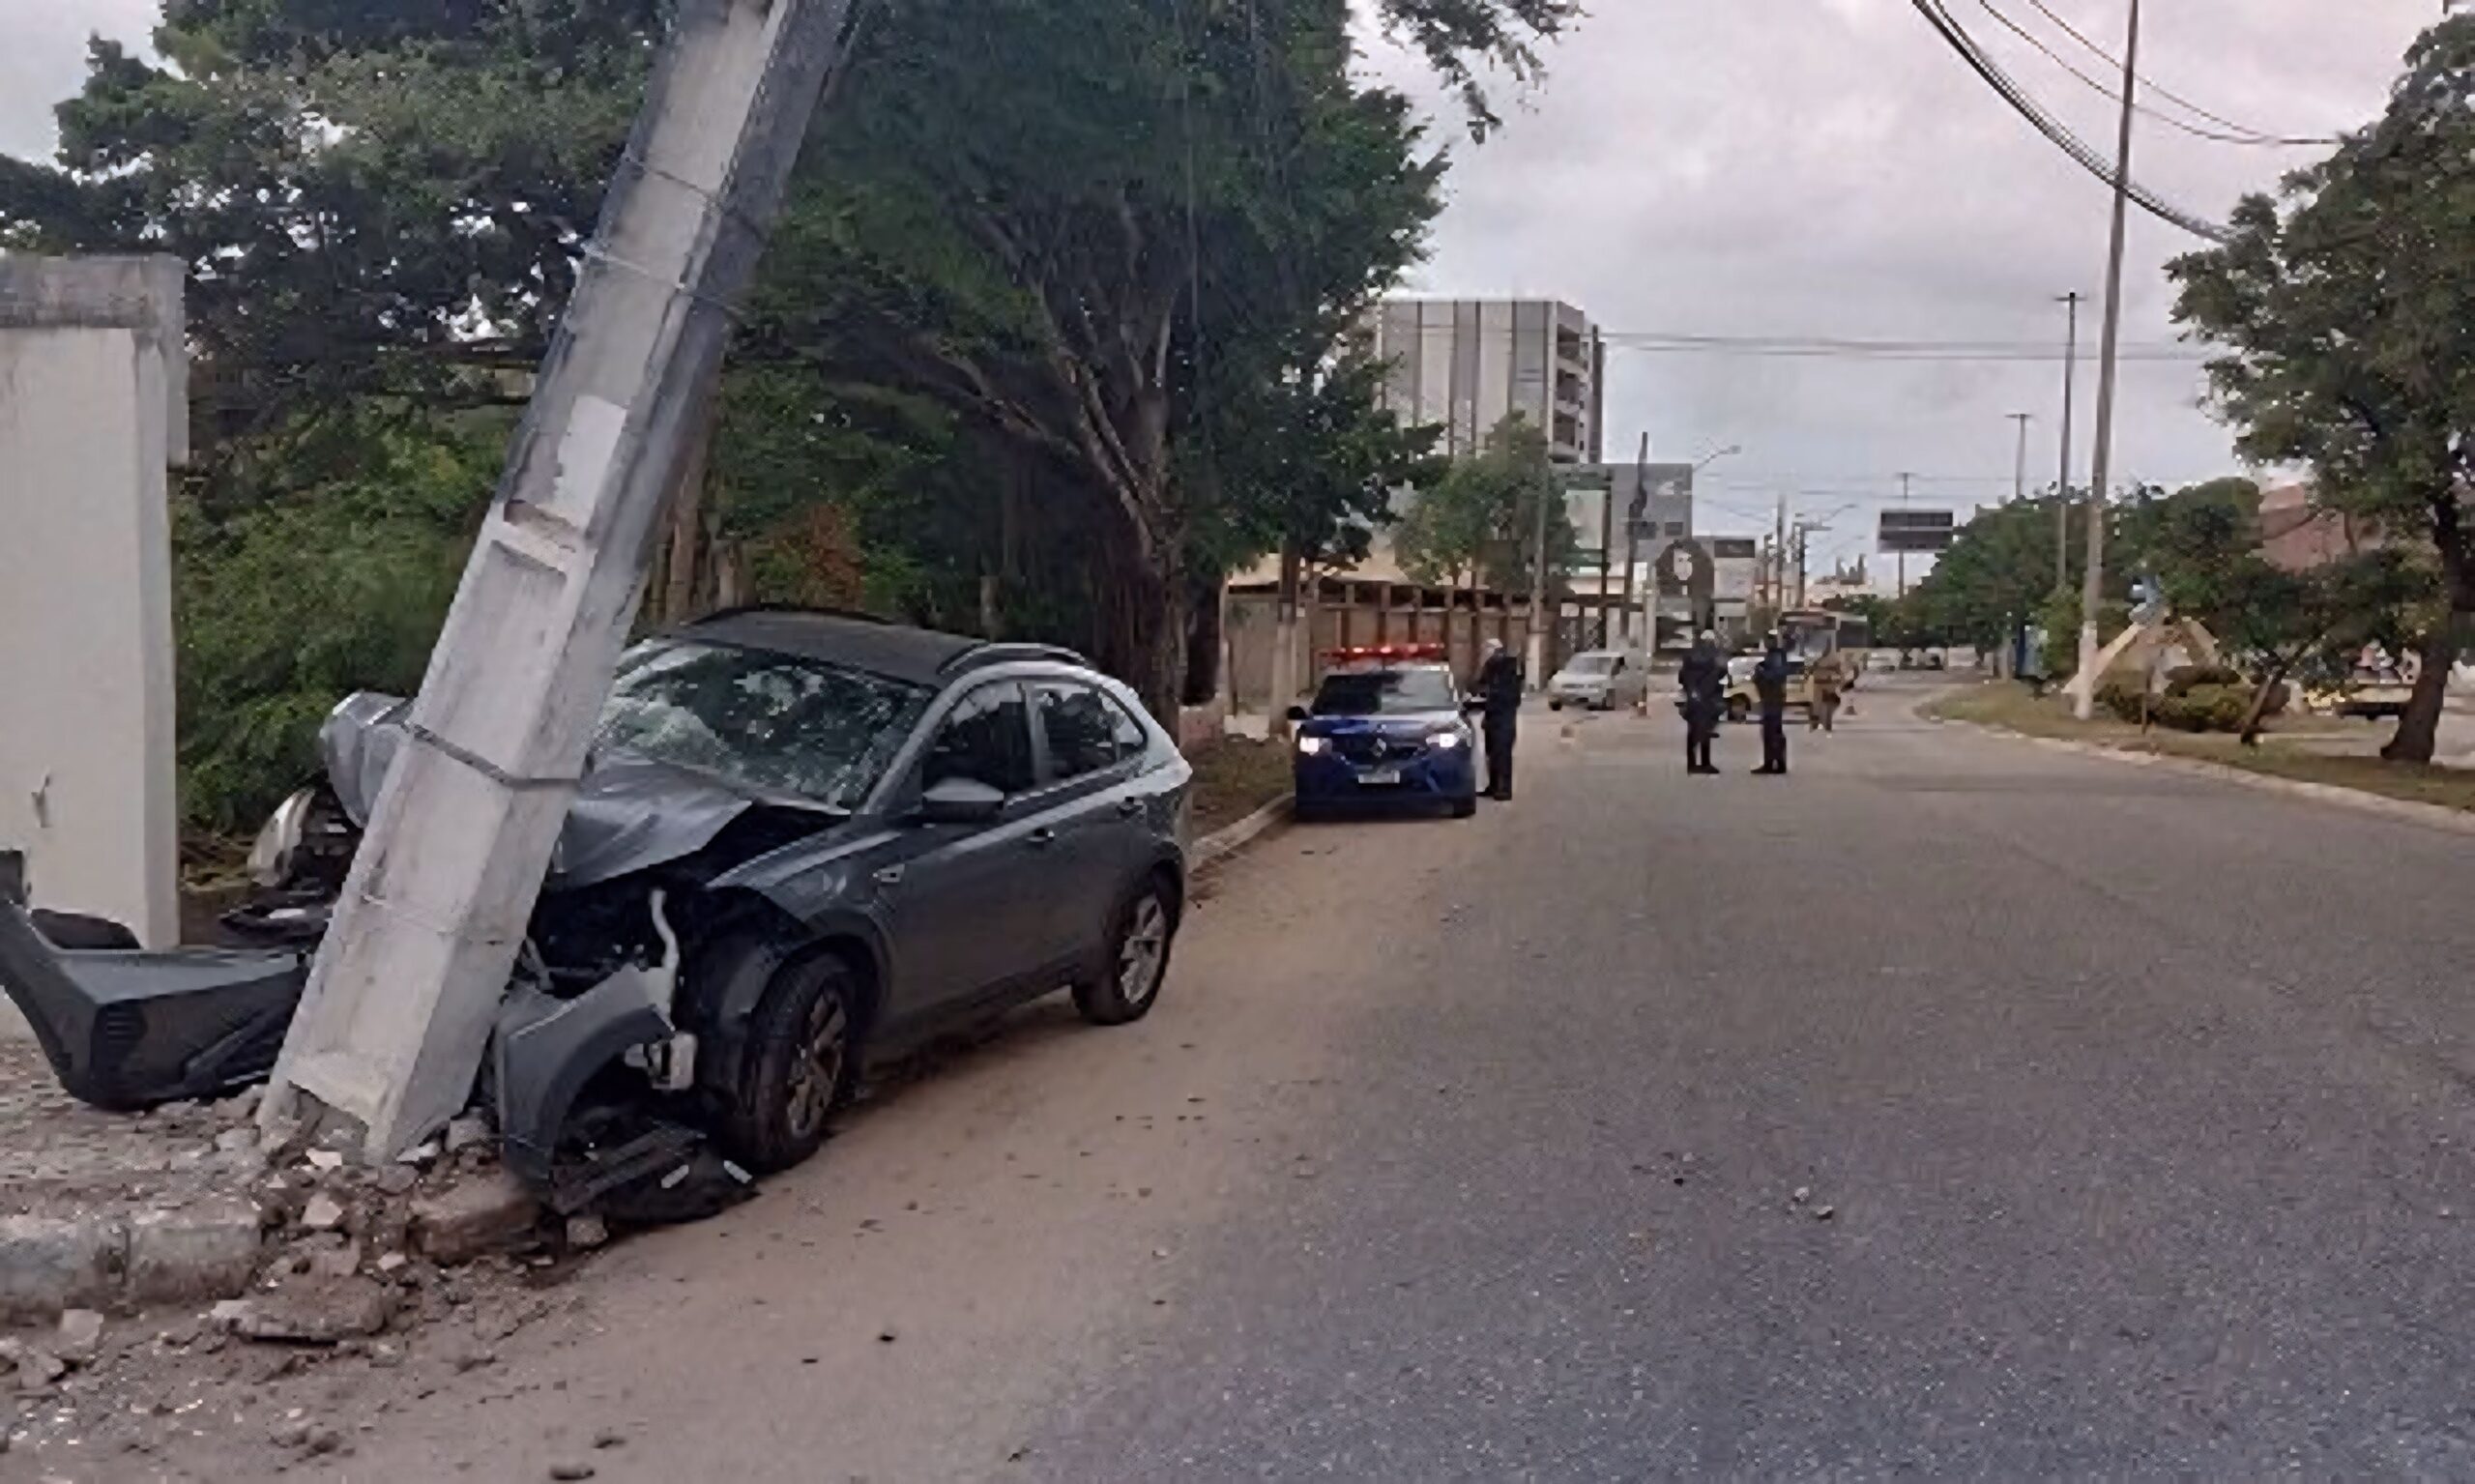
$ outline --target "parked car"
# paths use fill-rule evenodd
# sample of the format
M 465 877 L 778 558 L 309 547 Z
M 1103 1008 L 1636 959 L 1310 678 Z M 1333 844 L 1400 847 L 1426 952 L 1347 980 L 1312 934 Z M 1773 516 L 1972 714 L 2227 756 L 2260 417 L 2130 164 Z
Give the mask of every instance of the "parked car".
M 1577 655 L 1550 680 L 1547 690 L 1551 710 L 1560 711 L 1568 705 L 1597 711 L 1638 706 L 1647 696 L 1650 669 L 1645 656 L 1634 652 L 1593 651 Z
M 575 1148 L 585 1089 L 713 1138 L 729 1156 L 762 1171 L 796 1165 L 815 1151 L 863 1066 L 964 1019 L 1067 986 L 1086 1019 L 1107 1026 L 1142 1019 L 1156 1004 L 1184 905 L 1189 766 L 1131 692 L 1061 649 L 997 644 L 823 613 L 757 609 L 725 614 L 638 646 L 623 656 L 587 769 L 566 820 L 498 1029 L 492 1077 L 509 1160 L 540 1183 L 606 1178 L 609 1149 Z M 321 732 L 327 777 L 278 809 L 251 856 L 264 893 L 226 921 L 263 947 L 165 953 L 58 946 L 22 911 L 0 910 L 0 985 L 29 1015 L 63 1084 L 84 1100 L 118 1109 L 217 1093 L 267 1075 L 412 707 L 367 693 L 345 700 Z
M 1338 651 L 1310 706 L 1293 709 L 1295 809 L 1304 818 L 1343 808 L 1443 807 L 1460 819 L 1475 814 L 1478 780 L 1474 732 L 1467 720 L 1466 703 L 1440 646 L 1384 646 Z

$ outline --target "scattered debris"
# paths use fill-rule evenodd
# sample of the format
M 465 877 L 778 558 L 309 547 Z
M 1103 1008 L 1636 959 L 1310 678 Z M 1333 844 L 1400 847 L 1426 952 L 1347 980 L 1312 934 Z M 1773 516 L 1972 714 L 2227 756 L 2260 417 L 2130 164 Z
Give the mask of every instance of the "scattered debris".
M 347 1212 L 339 1201 L 324 1192 L 319 1192 L 311 1197 L 303 1209 L 300 1223 L 311 1232 L 332 1232 L 341 1228 Z
M 459 1154 L 467 1149 L 484 1146 L 492 1142 L 494 1135 L 490 1122 L 480 1114 L 468 1113 L 451 1120 L 447 1126 L 444 1138 L 445 1151 L 451 1155 Z
M 340 1170 L 345 1162 L 343 1154 L 339 1151 L 328 1149 L 312 1149 L 305 1156 L 306 1162 L 314 1169 L 323 1173 L 333 1173 Z
M 569 1249 L 579 1251 L 589 1251 L 604 1245 L 610 1239 L 607 1225 L 599 1215 L 588 1213 L 569 1217 L 566 1224 L 566 1239 Z
M 421 1253 L 443 1266 L 457 1266 L 490 1251 L 503 1249 L 531 1235 L 539 1209 L 532 1192 L 511 1173 L 499 1168 L 415 1201 L 411 1224 Z
M 349 1338 L 367 1337 L 384 1331 L 394 1311 L 395 1295 L 391 1287 L 357 1278 L 321 1278 L 282 1285 L 275 1290 L 241 1300 L 228 1310 L 232 1329 L 244 1338 L 261 1341 L 331 1346 Z M 218 1316 L 227 1313 L 227 1305 L 218 1305 Z
M 1815 1208 L 1812 1214 L 1817 1221 L 1828 1222 L 1835 1217 L 1835 1207 L 1824 1205 Z
M 626 1440 L 626 1436 L 617 1430 L 604 1428 L 597 1432 L 593 1440 L 593 1447 L 597 1450 L 608 1450 L 624 1446 Z
M 92 1363 L 98 1355 L 104 1327 L 104 1316 L 91 1309 L 73 1309 L 64 1313 L 58 1324 L 55 1345 L 58 1356 L 72 1366 L 84 1366 Z
M 597 1470 L 593 1465 L 581 1461 L 569 1460 L 556 1463 L 550 1466 L 548 1472 L 550 1479 L 562 1481 L 573 1481 L 590 1480 L 596 1476 Z
M 1811 1200 L 1812 1194 L 1810 1188 L 1800 1186 L 1792 1193 L 1791 1203 L 1798 1206 L 1802 1206 Z

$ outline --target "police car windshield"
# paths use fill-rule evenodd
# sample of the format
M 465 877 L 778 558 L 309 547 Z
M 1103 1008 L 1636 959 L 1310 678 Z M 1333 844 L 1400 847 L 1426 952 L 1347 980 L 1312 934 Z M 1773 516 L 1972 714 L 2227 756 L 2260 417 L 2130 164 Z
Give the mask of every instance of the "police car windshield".
M 1319 688 L 1312 711 L 1318 716 L 1363 716 L 1454 711 L 1458 702 L 1448 671 L 1441 666 L 1415 668 L 1347 671 L 1328 675 Z

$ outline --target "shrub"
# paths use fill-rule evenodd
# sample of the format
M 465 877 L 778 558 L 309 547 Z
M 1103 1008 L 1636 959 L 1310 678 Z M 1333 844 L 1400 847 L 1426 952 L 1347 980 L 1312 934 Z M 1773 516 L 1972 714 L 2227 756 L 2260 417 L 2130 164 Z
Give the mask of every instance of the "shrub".
M 2198 687 L 2206 685 L 2238 686 L 2245 684 L 2245 679 L 2239 672 L 2228 667 L 2194 664 L 2175 667 L 2168 672 L 2163 694 L 2168 697 L 2180 697 Z
M 2165 695 L 2156 702 L 2151 713 L 2158 724 L 2186 732 L 2238 732 L 2249 711 L 2254 692 L 2247 684 L 2198 684 L 2178 695 Z
M 2138 675 L 2110 675 L 2099 683 L 2094 698 L 2097 705 L 2121 720 L 2138 723 L 2143 719 L 2144 705 L 2153 715 L 2153 706 L 2148 703 L 2144 677 Z

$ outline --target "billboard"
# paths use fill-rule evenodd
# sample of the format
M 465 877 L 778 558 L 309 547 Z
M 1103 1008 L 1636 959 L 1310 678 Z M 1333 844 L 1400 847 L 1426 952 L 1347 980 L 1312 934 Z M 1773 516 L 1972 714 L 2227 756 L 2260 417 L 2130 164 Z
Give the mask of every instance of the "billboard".
M 1713 538 L 1708 541 L 1714 575 L 1712 597 L 1720 603 L 1750 603 L 1755 597 L 1760 569 L 1760 544 L 1752 538 Z
M 1884 553 L 1914 553 L 1936 554 L 1947 551 L 1953 543 L 1956 528 L 1954 511 L 1946 509 L 1904 509 L 1881 510 L 1878 532 L 1878 550 Z

